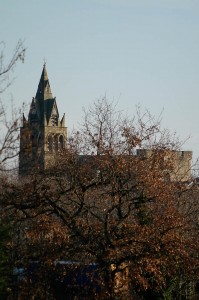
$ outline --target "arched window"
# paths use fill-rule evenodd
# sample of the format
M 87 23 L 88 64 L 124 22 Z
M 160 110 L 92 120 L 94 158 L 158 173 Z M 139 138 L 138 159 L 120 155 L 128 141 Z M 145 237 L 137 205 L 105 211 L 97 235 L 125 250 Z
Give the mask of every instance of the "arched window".
M 63 135 L 60 135 L 59 138 L 59 148 L 60 150 L 64 149 L 64 139 Z
M 54 145 L 55 151 L 58 151 L 58 141 L 59 137 L 56 135 L 54 138 Z
M 48 137 L 48 151 L 53 151 L 53 144 L 54 140 L 53 142 L 53 137 L 54 136 L 50 135 Z

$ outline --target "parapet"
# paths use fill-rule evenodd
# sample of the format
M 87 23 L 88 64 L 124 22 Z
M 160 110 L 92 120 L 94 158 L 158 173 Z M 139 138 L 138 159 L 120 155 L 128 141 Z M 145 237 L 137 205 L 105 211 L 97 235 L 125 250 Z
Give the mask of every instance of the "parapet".
M 166 160 L 170 159 L 172 163 L 172 167 L 168 170 L 164 170 L 166 175 L 167 172 L 167 176 L 169 175 L 170 180 L 173 181 L 183 181 L 183 182 L 192 180 L 191 179 L 191 169 L 192 151 L 180 151 L 165 149 L 167 150 L 161 149 L 137 149 L 136 155 L 140 158 L 143 159 L 149 159 L 149 158 L 153 159 L 157 158 L 156 154 L 160 153 L 162 159 Z

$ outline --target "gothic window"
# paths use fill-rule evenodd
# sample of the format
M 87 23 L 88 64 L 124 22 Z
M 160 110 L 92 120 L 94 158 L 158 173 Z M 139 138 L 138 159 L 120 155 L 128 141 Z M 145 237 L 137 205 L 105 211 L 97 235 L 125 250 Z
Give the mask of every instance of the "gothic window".
M 59 138 L 59 148 L 60 150 L 64 149 L 64 140 L 63 135 L 60 135 Z
M 58 151 L 58 138 L 57 134 L 54 138 L 54 142 L 55 150 Z
M 50 135 L 48 137 L 48 151 L 53 151 L 53 137 L 54 136 Z

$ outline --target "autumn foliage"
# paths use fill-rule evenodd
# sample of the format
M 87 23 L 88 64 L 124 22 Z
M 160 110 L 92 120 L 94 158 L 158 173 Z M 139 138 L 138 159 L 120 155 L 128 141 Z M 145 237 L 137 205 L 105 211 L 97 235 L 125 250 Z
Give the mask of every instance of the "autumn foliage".
M 35 174 L 27 178 L 22 178 L 17 182 L 2 180 L 3 191 L 1 195 L 1 202 L 4 208 L 4 216 L 19 226 L 18 238 L 13 239 L 12 247 L 16 254 L 16 259 L 27 266 L 30 260 L 38 261 L 43 280 L 37 281 L 31 291 L 32 282 L 28 281 L 22 282 L 23 289 L 22 296 L 27 291 L 34 294 L 36 290 L 38 299 L 47 299 L 46 293 L 53 298 L 52 278 L 47 275 L 54 270 L 54 262 L 58 260 L 75 261 L 84 265 L 95 263 L 98 267 L 98 271 L 100 275 L 96 284 L 101 288 L 92 299 L 127 299 L 127 294 L 129 299 L 180 299 L 189 283 L 195 283 L 198 277 L 198 228 L 194 218 L 186 213 L 191 207 L 191 187 L 185 182 L 169 180 L 175 170 L 173 153 L 180 148 L 178 141 L 165 130 L 161 130 L 160 123 L 147 112 L 143 113 L 138 109 L 136 117 L 132 120 L 123 117 L 112 104 L 108 103 L 105 98 L 96 102 L 85 114 L 84 122 L 79 131 L 71 134 L 66 150 L 56 155 L 56 165 L 44 174 Z M 141 149 L 150 149 L 150 155 L 146 156 L 139 155 Z M 85 299 L 89 299 L 85 287 L 83 292 Z

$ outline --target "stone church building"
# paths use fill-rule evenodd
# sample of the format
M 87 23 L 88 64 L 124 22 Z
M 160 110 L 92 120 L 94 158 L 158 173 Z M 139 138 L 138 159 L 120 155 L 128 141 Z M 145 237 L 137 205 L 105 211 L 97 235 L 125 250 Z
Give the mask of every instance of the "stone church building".
M 44 172 L 53 166 L 54 160 L 61 151 L 66 148 L 67 133 L 67 129 L 65 126 L 65 114 L 60 120 L 56 99 L 52 94 L 45 64 L 44 64 L 36 95 L 32 100 L 30 107 L 28 118 L 23 115 L 23 123 L 20 129 L 20 143 L 19 166 L 19 175 L 25 175 L 37 172 Z M 174 167 L 173 174 L 169 174 L 170 180 L 175 181 L 189 181 L 191 177 L 191 167 L 192 151 L 171 151 L 170 155 L 174 158 Z M 135 155 L 141 159 L 146 159 L 153 155 L 153 150 L 139 149 Z
M 42 172 L 48 169 L 52 161 L 52 158 L 55 153 L 65 148 L 67 136 L 67 129 L 65 126 L 65 115 L 60 119 L 56 98 L 52 94 L 50 85 L 46 69 L 46 65 L 44 64 L 41 76 L 35 97 L 33 97 L 30 107 L 28 118 L 23 115 L 23 123 L 20 129 L 20 143 L 19 166 L 19 174 L 22 175 L 30 174 L 36 171 Z

